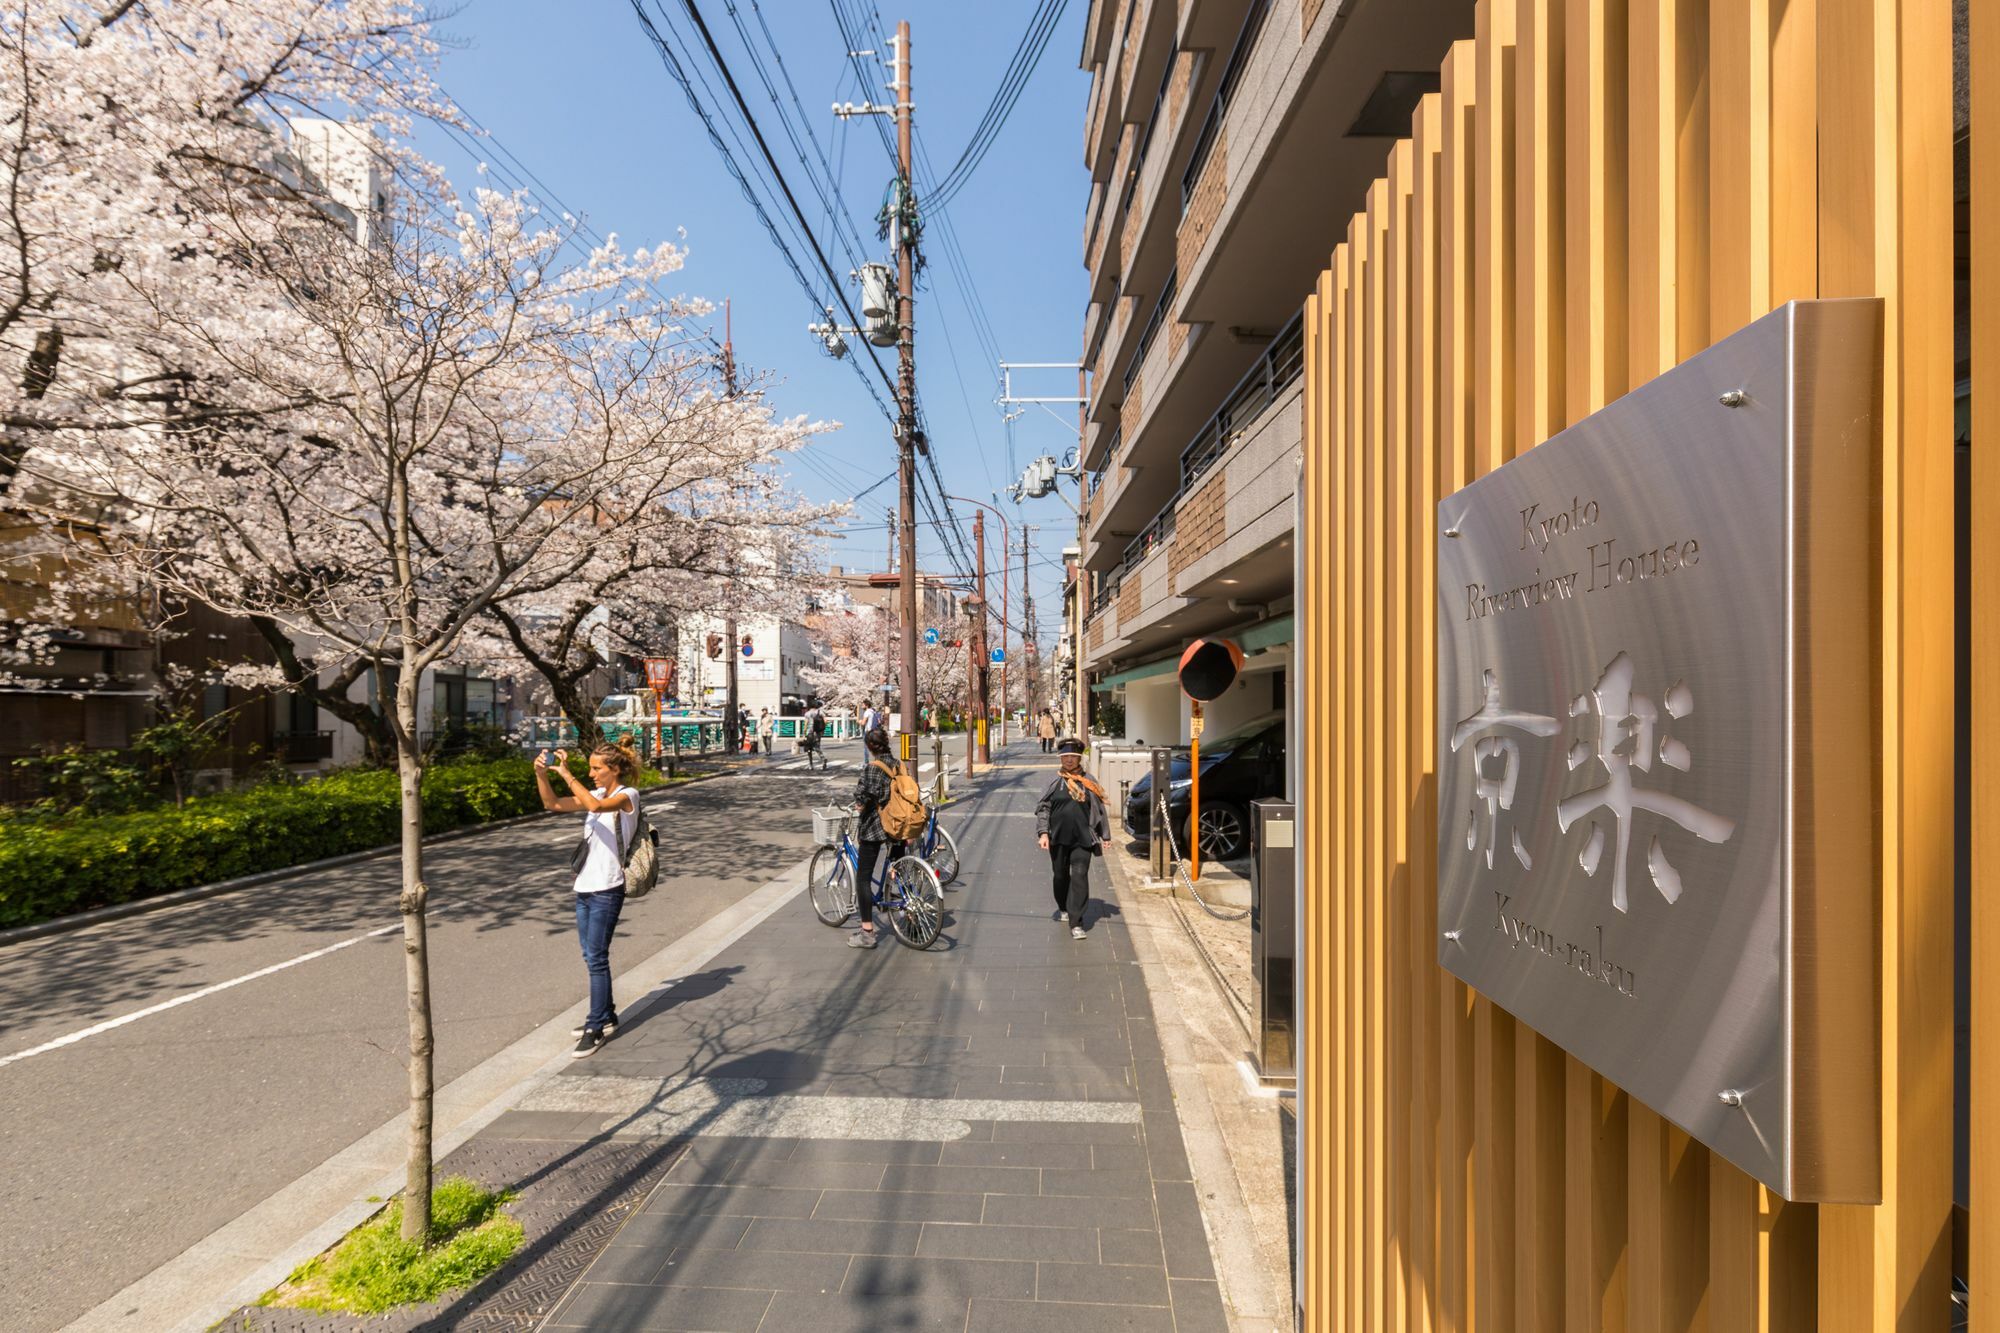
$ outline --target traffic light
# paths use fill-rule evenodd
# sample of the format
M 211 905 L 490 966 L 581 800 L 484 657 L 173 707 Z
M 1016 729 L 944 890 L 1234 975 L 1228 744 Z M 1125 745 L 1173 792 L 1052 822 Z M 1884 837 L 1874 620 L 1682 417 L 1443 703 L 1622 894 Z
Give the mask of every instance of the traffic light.
M 723 636 L 719 633 L 710 632 L 706 638 L 706 648 L 707 656 L 712 659 L 720 659 L 723 652 Z

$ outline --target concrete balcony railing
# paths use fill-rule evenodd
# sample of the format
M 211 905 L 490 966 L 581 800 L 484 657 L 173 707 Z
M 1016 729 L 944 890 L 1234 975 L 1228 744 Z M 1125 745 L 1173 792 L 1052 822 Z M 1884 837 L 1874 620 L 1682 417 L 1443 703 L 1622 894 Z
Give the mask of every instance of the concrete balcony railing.
M 1295 382 L 1278 395 L 1186 492 L 1178 503 L 1175 557 L 1170 575 L 1174 592 L 1183 597 L 1234 596 L 1231 572 L 1293 532 L 1298 456 L 1302 439 L 1302 384 Z
M 1128 553 L 1128 572 L 1122 577 L 1119 637 L 1127 645 L 1186 607 L 1189 599 L 1177 594 L 1173 580 L 1174 550 L 1183 537 L 1177 530 L 1176 516 L 1169 511 L 1165 522 L 1154 526 L 1133 543 L 1139 550 Z

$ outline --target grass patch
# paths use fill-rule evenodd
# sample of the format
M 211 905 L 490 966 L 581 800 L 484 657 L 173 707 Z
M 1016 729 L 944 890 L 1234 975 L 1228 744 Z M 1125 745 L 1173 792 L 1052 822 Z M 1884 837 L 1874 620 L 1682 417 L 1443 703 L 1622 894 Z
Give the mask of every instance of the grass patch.
M 453 1176 L 434 1185 L 429 1244 L 420 1245 L 401 1238 L 402 1205 L 399 1199 L 346 1237 L 336 1248 L 298 1268 L 284 1285 L 260 1298 L 259 1305 L 362 1314 L 380 1313 L 404 1305 L 424 1303 L 473 1284 L 505 1263 L 522 1243 L 524 1233 L 519 1223 L 500 1209 L 515 1196 L 510 1192 L 488 1191 L 463 1176 Z

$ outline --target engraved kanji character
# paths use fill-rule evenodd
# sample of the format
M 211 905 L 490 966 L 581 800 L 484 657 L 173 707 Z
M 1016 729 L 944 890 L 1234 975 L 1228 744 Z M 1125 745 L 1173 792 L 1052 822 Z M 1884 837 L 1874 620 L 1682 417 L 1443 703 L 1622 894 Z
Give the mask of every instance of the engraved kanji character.
M 1562 724 L 1555 718 L 1508 708 L 1500 702 L 1500 687 L 1497 675 L 1491 668 L 1482 672 L 1483 700 L 1480 710 L 1454 726 L 1449 745 L 1455 754 L 1469 741 L 1473 741 L 1474 802 L 1485 802 L 1487 820 L 1485 858 L 1488 870 L 1493 868 L 1498 838 L 1498 813 L 1512 808 L 1519 777 L 1520 745 L 1515 736 L 1491 734 L 1509 731 L 1542 738 L 1556 735 Z M 1468 811 L 1466 850 L 1477 851 L 1480 843 L 1479 810 L 1476 804 Z M 1511 831 L 1512 850 L 1523 868 L 1532 868 L 1532 862 L 1517 829 Z M 1498 773 L 1488 772 L 1488 762 L 1496 759 L 1501 763 Z
M 1628 911 L 1627 866 L 1634 811 L 1644 811 L 1670 819 L 1697 838 L 1719 845 L 1732 835 L 1735 822 L 1668 793 L 1634 784 L 1633 771 L 1649 773 L 1655 760 L 1679 771 L 1690 770 L 1693 758 L 1684 741 L 1660 733 L 1693 710 L 1693 694 L 1685 682 L 1678 682 L 1665 693 L 1665 723 L 1653 698 L 1633 693 L 1634 664 L 1622 651 L 1606 667 L 1595 686 L 1571 702 L 1571 718 L 1595 718 L 1595 743 L 1579 738 L 1567 752 L 1571 771 L 1593 760 L 1603 767 L 1607 779 L 1603 784 L 1561 800 L 1557 811 L 1559 826 L 1566 833 L 1579 818 L 1601 808 L 1614 823 L 1615 843 L 1612 883 L 1612 905 L 1620 912 Z M 1652 882 L 1669 904 L 1677 901 L 1683 889 L 1679 873 L 1667 858 L 1657 833 L 1651 836 L 1647 862 Z M 1601 867 L 1605 837 L 1597 820 L 1593 819 L 1578 864 L 1593 879 Z

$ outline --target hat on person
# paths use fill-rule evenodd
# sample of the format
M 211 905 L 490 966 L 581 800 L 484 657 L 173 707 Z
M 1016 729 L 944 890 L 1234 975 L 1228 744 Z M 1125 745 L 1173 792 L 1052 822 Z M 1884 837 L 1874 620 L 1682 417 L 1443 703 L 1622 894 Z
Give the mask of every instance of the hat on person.
M 1063 739 L 1058 742 L 1056 749 L 1057 754 L 1076 754 L 1080 755 L 1086 752 L 1086 746 L 1081 740 L 1073 737 Z

